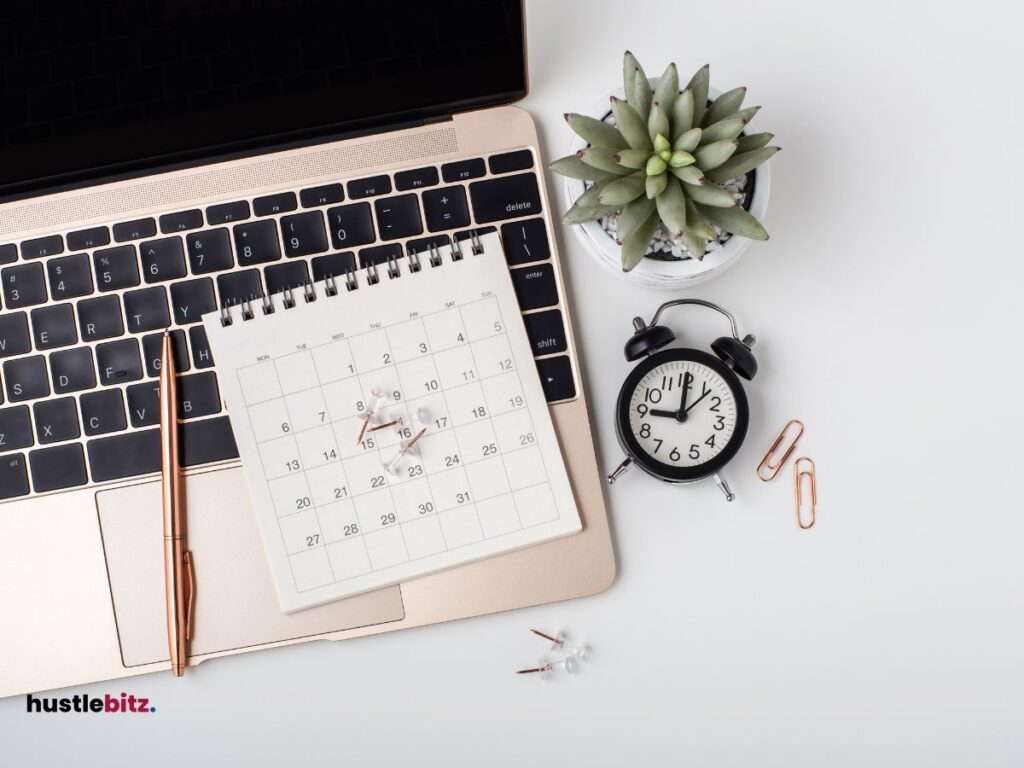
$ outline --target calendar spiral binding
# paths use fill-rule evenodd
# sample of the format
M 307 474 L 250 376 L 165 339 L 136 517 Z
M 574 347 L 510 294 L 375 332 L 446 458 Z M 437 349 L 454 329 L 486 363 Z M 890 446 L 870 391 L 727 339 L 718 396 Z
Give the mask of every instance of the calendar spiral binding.
M 390 280 L 400 279 L 405 275 L 421 272 L 425 265 L 434 268 L 443 266 L 446 254 L 450 263 L 462 261 L 466 256 L 464 243 L 468 242 L 468 253 L 479 256 L 485 251 L 479 235 L 474 229 L 464 242 L 454 237 L 449 245 L 440 247 L 432 244 L 424 254 L 425 260 L 415 251 L 398 258 L 392 257 L 385 263 L 347 270 L 343 275 L 330 276 L 320 281 L 308 281 L 297 289 L 289 288 L 274 294 L 233 304 L 222 304 L 220 311 L 220 324 L 225 327 L 233 325 L 236 320 L 249 321 L 261 315 L 267 316 L 294 308 L 300 303 L 309 304 L 321 298 L 329 298 L 382 282 L 382 272 Z M 297 291 L 300 298 L 296 300 Z

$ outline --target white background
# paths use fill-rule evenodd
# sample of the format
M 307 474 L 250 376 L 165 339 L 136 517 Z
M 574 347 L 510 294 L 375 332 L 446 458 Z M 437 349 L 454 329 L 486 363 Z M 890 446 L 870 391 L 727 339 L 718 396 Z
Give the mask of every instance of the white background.
M 773 161 L 768 244 L 755 244 L 732 271 L 692 294 L 725 303 L 759 339 L 760 374 L 750 387 L 752 430 L 728 476 L 739 499 L 728 506 L 714 485 L 669 488 L 633 472 L 609 493 L 621 575 L 607 593 L 586 600 L 341 644 L 321 643 L 209 662 L 179 680 L 163 674 L 81 689 L 96 694 L 126 690 L 150 697 L 159 711 L 147 718 L 24 714 L 23 698 L 0 702 L 0 753 L 5 764 L 282 764 L 382 765 L 1007 766 L 1024 764 L 1024 600 L 1022 596 L 1021 409 L 1021 120 L 1019 11 L 997 11 L 992 3 L 813 3 L 533 0 L 528 11 L 533 92 L 524 105 L 539 122 L 549 159 L 564 153 L 570 137 L 560 114 L 586 108 L 619 81 L 621 52 L 631 47 L 653 76 L 673 58 L 685 74 L 710 61 L 714 86 L 748 85 L 750 103 L 765 105 L 752 127 L 775 132 L 783 150 Z M 620 353 L 634 313 L 648 316 L 665 297 L 629 288 L 597 268 L 566 229 L 563 246 L 602 467 L 618 462 L 611 408 L 627 367 Z M 808 425 L 801 448 L 818 462 L 819 524 L 806 533 L 795 526 L 790 474 L 768 486 L 755 480 L 753 469 L 777 430 L 792 416 Z M 576 677 L 542 680 L 512 674 L 545 651 L 530 627 L 564 628 L 590 641 L 595 652 Z M 692 346 L 704 346 L 723 329 L 712 315 L 688 309 L 669 320 Z

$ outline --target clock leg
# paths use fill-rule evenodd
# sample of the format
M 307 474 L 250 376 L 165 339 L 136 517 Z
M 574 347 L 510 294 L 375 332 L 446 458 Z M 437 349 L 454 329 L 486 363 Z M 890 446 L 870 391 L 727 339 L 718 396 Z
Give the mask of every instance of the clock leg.
M 732 502 L 735 498 L 735 494 L 731 490 L 724 477 L 718 473 L 714 473 L 713 478 L 714 482 L 725 495 L 728 502 Z
M 632 459 L 630 457 L 626 457 L 611 474 L 607 476 L 608 483 L 613 484 L 629 469 L 632 463 Z

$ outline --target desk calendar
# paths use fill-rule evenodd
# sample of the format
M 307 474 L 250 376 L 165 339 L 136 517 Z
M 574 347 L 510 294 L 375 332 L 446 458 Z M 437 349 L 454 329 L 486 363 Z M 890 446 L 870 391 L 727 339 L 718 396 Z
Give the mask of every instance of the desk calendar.
M 581 523 L 497 234 L 482 236 L 477 253 L 465 242 L 461 250 L 441 249 L 434 257 L 405 258 L 256 302 L 203 317 L 282 608 L 291 612 L 581 531 Z

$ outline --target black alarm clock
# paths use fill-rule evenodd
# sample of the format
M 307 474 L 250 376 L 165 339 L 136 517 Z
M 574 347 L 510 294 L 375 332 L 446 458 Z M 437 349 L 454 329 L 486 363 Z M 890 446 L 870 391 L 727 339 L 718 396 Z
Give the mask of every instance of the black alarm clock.
M 697 299 L 680 299 L 661 304 L 649 325 L 640 318 L 634 318 L 634 331 L 624 350 L 627 361 L 641 360 L 625 380 L 617 400 L 615 419 L 617 435 L 626 457 L 607 478 L 612 484 L 633 464 L 662 481 L 672 483 L 691 483 L 711 477 L 730 502 L 735 498 L 721 472 L 739 450 L 746 436 L 749 420 L 748 401 L 740 379 L 752 380 L 758 369 L 751 348 L 757 339 L 752 335 L 739 338 L 735 316 L 717 304 Z M 676 339 L 673 331 L 657 322 L 667 308 L 681 305 L 699 305 L 719 312 L 730 321 L 731 335 L 718 338 L 710 346 L 712 353 L 685 347 L 664 348 Z

